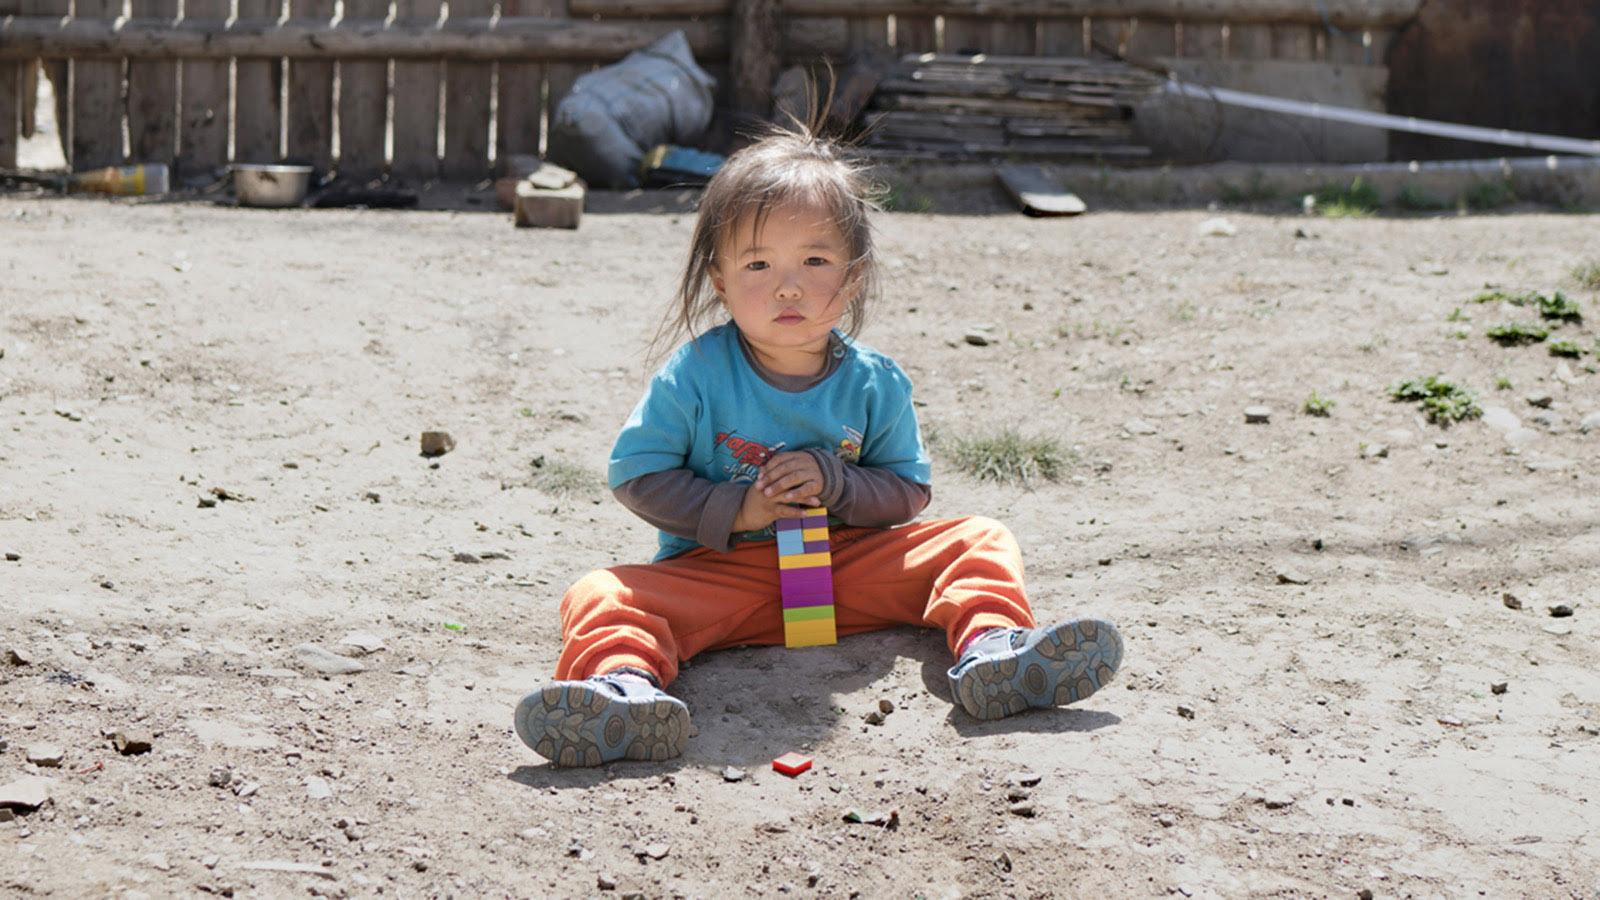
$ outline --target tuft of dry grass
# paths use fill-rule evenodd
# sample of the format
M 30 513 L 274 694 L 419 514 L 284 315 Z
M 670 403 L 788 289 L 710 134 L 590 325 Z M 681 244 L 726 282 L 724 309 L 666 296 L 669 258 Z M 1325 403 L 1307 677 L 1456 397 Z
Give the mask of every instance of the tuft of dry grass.
M 1054 438 L 1025 436 L 1013 428 L 1008 427 L 995 434 L 970 436 L 953 439 L 950 443 L 949 452 L 958 468 L 980 480 L 1020 484 L 1029 488 L 1039 480 L 1056 481 L 1072 460 L 1072 454 L 1061 449 Z

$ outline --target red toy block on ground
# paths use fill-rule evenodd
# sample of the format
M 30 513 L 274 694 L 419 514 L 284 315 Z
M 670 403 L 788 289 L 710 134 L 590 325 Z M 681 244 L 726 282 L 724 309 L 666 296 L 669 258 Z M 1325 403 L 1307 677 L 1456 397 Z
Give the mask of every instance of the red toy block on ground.
M 812 763 L 811 759 L 794 752 L 790 752 L 772 760 L 772 769 L 787 775 L 795 776 L 805 771 L 811 767 Z

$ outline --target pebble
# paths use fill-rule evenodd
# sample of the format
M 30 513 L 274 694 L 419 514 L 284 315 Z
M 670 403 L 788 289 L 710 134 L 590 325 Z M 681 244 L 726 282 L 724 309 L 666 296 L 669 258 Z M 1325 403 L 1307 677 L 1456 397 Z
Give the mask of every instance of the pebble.
M 353 657 L 368 655 L 386 650 L 385 642 L 378 636 L 363 632 L 352 632 L 341 639 L 337 645 L 337 651 L 343 655 Z
M 422 455 L 428 457 L 440 456 L 449 452 L 455 448 L 456 444 L 455 440 L 448 432 L 440 430 L 431 430 L 421 432 L 420 443 L 420 450 Z
M 1580 421 L 1579 426 L 1579 430 L 1585 433 L 1595 430 L 1600 430 L 1600 411 L 1586 414 Z
M 345 675 L 366 671 L 366 666 L 350 658 L 333 653 L 315 644 L 306 643 L 297 646 L 291 651 L 294 658 L 300 664 L 321 674 L 336 675 Z
M 1490 684 L 1491 694 L 1500 695 L 1507 693 L 1509 686 L 1508 682 L 1496 682 Z
M 1012 814 L 1023 817 L 1034 817 L 1036 814 L 1036 809 L 1034 803 L 1030 800 L 1012 803 L 1007 810 Z
M 148 752 L 152 749 L 154 739 L 152 734 L 148 730 L 137 728 L 126 728 L 113 731 L 109 736 L 113 747 L 120 754 L 126 756 L 142 754 Z
M 0 810 L 12 807 L 27 809 L 33 809 L 41 806 L 50 800 L 55 780 L 47 777 L 34 775 L 20 778 L 0 787 Z
M 1163 827 L 1169 828 L 1175 826 L 1178 820 L 1176 816 L 1169 812 L 1162 812 L 1157 817 L 1157 822 Z
M 1203 221 L 1196 226 L 1196 233 L 1202 236 L 1231 237 L 1237 234 L 1237 226 L 1227 219 L 1220 217 L 1215 217 Z
M 315 776 L 306 778 L 306 795 L 309 800 L 324 800 L 331 799 L 333 793 L 330 785 L 325 779 Z
M 1293 798 L 1286 795 L 1278 794 L 1269 794 L 1262 797 L 1262 802 L 1265 807 L 1272 810 L 1287 808 L 1295 802 Z
M 232 780 L 233 776 L 230 768 L 224 766 L 212 769 L 207 778 L 207 785 L 214 787 L 227 787 Z
M 1304 585 L 1309 583 L 1310 577 L 1304 573 L 1291 568 L 1284 568 L 1276 571 L 1276 579 L 1279 584 L 1283 584 Z
M 599 873 L 596 879 L 596 885 L 599 890 L 608 891 L 614 890 L 617 886 L 617 880 L 612 876 L 606 873 Z
M 1123 425 L 1124 430 L 1131 434 L 1147 436 L 1157 434 L 1158 430 L 1154 424 L 1142 419 L 1136 418 L 1130 420 Z
M 726 767 L 722 771 L 722 776 L 726 782 L 734 783 L 742 781 L 746 776 L 746 771 L 731 765 Z
M 26 666 L 37 662 L 37 657 L 31 652 L 27 650 L 14 647 L 8 647 L 4 655 L 7 663 L 11 665 L 20 666 Z
M 878 702 L 879 711 L 886 715 L 892 713 L 896 707 L 892 700 L 885 698 L 880 698 Z
M 1528 395 L 1524 400 L 1530 405 L 1539 408 L 1546 409 L 1550 408 L 1554 401 L 1553 395 L 1545 392 Z
M 866 714 L 863 718 L 866 723 L 872 725 L 882 725 L 884 721 L 884 716 L 879 710 L 872 710 Z
M 1487 425 L 1503 432 L 1509 432 L 1520 428 L 1521 423 L 1517 416 L 1506 407 L 1491 405 L 1482 407 L 1482 421 Z
M 1523 608 L 1522 602 L 1513 594 L 1509 592 L 1504 592 L 1502 596 L 1502 601 L 1505 607 L 1514 610 L 1519 610 Z
M 1244 415 L 1246 423 L 1255 424 L 1261 424 L 1268 423 L 1273 412 L 1270 407 L 1257 405 L 1244 408 Z
M 11 562 L 21 561 L 21 553 L 7 551 L 4 555 L 5 560 Z
M 1550 605 L 1548 608 L 1549 615 L 1558 618 L 1573 616 L 1574 608 L 1568 604 L 1562 603 Z
M 670 845 L 660 842 L 654 842 L 645 846 L 640 854 L 658 860 L 665 858 L 670 852 Z
M 25 751 L 27 763 L 44 768 L 53 768 L 61 766 L 64 760 L 64 750 L 57 745 L 41 743 L 28 746 Z
M 1176 707 L 1176 712 L 1180 717 L 1191 720 L 1195 718 L 1197 712 L 1191 705 L 1181 704 Z
M 1042 779 L 1042 775 L 1033 772 L 1028 770 L 1018 770 L 1006 775 L 1007 782 L 1024 787 L 1032 787 L 1038 785 Z
M 975 346 L 985 346 L 989 345 L 990 341 L 987 335 L 978 330 L 968 330 L 964 335 L 964 340 L 967 344 Z
M 1379 443 L 1373 443 L 1371 444 L 1363 444 L 1361 448 L 1361 454 L 1363 458 L 1387 458 L 1390 452 L 1388 445 Z

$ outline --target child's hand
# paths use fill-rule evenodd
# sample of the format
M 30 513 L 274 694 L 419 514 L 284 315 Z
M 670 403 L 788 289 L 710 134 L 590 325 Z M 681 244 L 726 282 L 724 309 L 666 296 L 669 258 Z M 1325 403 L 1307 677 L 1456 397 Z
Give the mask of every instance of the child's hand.
M 764 495 L 778 502 L 812 507 L 820 504 L 820 493 L 823 488 L 823 474 L 819 465 L 810 453 L 802 451 L 789 451 L 776 454 L 761 470 L 753 486 L 762 491 Z
M 763 530 L 779 518 L 802 518 L 805 508 L 819 505 L 822 486 L 822 472 L 810 454 L 802 452 L 786 452 L 774 456 L 747 490 L 733 527 L 734 532 Z

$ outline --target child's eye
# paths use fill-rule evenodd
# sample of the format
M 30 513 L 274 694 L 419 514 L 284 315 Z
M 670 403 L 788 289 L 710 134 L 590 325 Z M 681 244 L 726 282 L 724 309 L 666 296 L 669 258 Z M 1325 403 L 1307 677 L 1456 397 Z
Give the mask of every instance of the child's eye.
M 829 265 L 829 260 L 823 257 L 818 257 L 814 256 L 806 259 L 805 264 L 809 266 Z
M 769 265 L 764 261 L 758 259 L 747 264 L 746 268 L 755 271 L 765 270 Z

